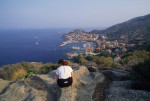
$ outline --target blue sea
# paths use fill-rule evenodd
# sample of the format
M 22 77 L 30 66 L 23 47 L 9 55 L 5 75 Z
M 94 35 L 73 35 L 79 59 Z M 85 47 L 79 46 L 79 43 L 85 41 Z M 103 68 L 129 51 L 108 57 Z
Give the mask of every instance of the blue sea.
M 23 61 L 28 62 L 41 62 L 46 63 L 50 62 L 53 63 L 57 63 L 58 59 L 63 58 L 67 59 L 67 57 L 64 53 L 76 51 L 69 48 L 72 46 L 81 46 L 81 44 L 80 43 L 76 44 L 75 43 L 66 45 L 67 46 L 59 47 L 59 45 L 64 41 L 62 38 L 63 34 L 66 32 L 72 31 L 72 29 L 28 29 L 24 30 L 0 30 L 0 67 L 4 65 L 18 63 Z

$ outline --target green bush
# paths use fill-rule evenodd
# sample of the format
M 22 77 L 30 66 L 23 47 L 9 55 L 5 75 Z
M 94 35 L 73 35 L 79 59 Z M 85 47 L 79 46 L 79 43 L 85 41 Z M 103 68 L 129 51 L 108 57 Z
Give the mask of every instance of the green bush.
M 112 57 L 108 57 L 100 56 L 102 57 L 97 57 L 93 60 L 96 64 L 100 65 L 100 68 L 107 67 L 111 67 L 115 68 L 116 66 L 114 62 Z
M 18 69 L 18 70 L 13 72 L 10 79 L 13 80 L 18 80 L 21 76 L 25 76 L 27 74 L 26 70 L 22 69 Z
M 22 65 L 18 63 L 17 64 L 7 65 L 0 68 L 0 76 L 2 79 L 6 79 L 11 80 L 11 78 L 14 72 L 20 69 L 23 69 Z
M 80 58 L 79 60 L 79 64 L 83 65 L 84 63 L 85 65 L 86 60 L 84 58 Z
M 59 65 L 58 64 L 46 63 L 48 64 L 44 64 L 42 68 L 37 72 L 40 74 L 44 74 L 49 72 L 58 68 Z
M 91 61 L 96 57 L 94 56 L 88 56 L 87 55 L 86 60 Z
M 149 80 L 150 76 L 150 57 L 147 61 L 146 59 L 145 61 L 138 64 L 134 66 L 133 66 L 132 70 L 134 71 L 131 72 L 131 76 L 133 80 L 147 81 L 150 82 Z
M 73 61 L 76 63 L 78 63 L 82 65 L 86 62 L 86 58 L 85 60 L 84 57 L 80 55 L 79 55 L 75 57 L 74 56 Z
M 19 80 L 20 79 L 27 77 L 25 76 L 30 77 L 29 74 L 33 73 L 36 74 L 44 74 L 56 69 L 57 69 L 58 65 L 59 64 L 54 64 L 50 63 L 44 64 L 40 62 L 22 62 L 20 63 L 9 65 L 4 66 L 0 68 L 0 78 L 10 80 L 13 78 L 13 80 L 17 80 L 19 76 Z M 24 74 L 23 76 L 22 73 L 17 72 L 19 73 L 15 72 L 19 70 L 24 70 L 28 73 L 26 73 L 27 75 Z
M 126 54 L 120 62 L 122 64 L 127 64 L 129 61 L 138 59 L 143 60 L 147 60 L 149 58 L 149 54 L 150 54 L 148 51 L 143 50 L 141 51 L 136 51 L 127 53 L 127 56 Z
M 43 67 L 43 63 L 41 62 L 21 62 L 21 64 L 25 70 L 29 73 L 30 72 L 32 72 L 36 74 L 40 72 L 38 71 Z
M 144 50 L 140 51 L 136 51 L 127 53 L 126 55 L 122 57 L 122 58 L 119 62 L 122 66 L 123 67 L 125 68 L 123 69 L 132 70 L 132 66 L 137 65 L 137 64 L 145 61 L 146 60 L 148 60 L 149 56 L 150 53 L 147 51 Z

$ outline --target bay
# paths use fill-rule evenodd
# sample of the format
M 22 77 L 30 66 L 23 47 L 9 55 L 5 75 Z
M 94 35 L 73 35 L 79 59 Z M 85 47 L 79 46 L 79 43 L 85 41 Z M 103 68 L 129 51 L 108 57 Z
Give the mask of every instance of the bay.
M 68 52 L 73 52 L 72 48 L 71 50 L 70 47 L 72 45 L 68 45 L 61 47 L 58 46 L 64 41 L 61 37 L 62 37 L 63 33 L 71 31 L 73 29 L 26 29 L 24 30 L 0 30 L 0 67 L 4 65 L 18 63 L 23 61 L 28 62 L 38 62 L 49 63 L 47 62 L 57 63 L 58 59 L 62 58 L 67 59 L 67 56 L 64 54 Z

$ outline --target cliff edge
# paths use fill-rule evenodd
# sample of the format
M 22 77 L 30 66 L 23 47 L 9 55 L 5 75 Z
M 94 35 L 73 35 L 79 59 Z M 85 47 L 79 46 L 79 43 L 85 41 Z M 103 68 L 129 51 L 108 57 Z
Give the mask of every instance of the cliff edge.
M 56 83 L 55 76 L 55 71 L 53 71 L 47 74 L 43 75 L 33 75 L 29 80 L 23 81 L 16 81 L 14 82 L 0 79 L 0 101 L 105 101 L 103 100 L 110 101 L 135 101 L 139 100 L 146 101 L 150 100 L 150 92 L 146 91 L 134 90 L 130 89 L 131 84 L 132 86 L 132 81 L 128 80 L 129 74 L 127 71 L 124 71 L 116 69 L 108 69 L 102 70 L 99 72 L 89 72 L 89 71 L 86 67 L 82 66 L 79 67 L 74 69 L 75 82 L 73 88 L 69 87 L 65 88 L 59 88 Z

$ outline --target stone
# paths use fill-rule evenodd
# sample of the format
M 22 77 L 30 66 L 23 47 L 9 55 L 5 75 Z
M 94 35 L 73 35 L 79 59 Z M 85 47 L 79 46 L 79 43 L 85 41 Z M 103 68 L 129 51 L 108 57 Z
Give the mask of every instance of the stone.
M 129 71 L 122 70 L 118 69 L 106 68 L 104 68 L 101 70 L 98 71 L 103 74 L 108 77 L 109 77 L 109 79 L 120 81 L 118 80 L 129 80 L 130 79 L 130 75 Z
M 97 72 L 97 69 L 92 67 L 88 67 L 89 72 Z
M 0 96 L 0 101 L 46 101 L 45 96 L 40 96 L 39 91 L 33 88 L 28 87 L 28 88 L 23 85 L 25 84 L 19 83 L 13 83 L 9 85 L 5 91 L 6 92 L 3 92 Z
M 105 68 L 104 69 L 99 71 L 100 72 L 89 72 L 88 68 L 84 66 L 80 66 L 77 68 L 75 68 L 73 72 L 75 77 L 74 86 L 72 87 L 59 88 L 57 84 L 55 79 L 56 75 L 56 70 L 51 72 L 47 74 L 39 75 L 33 75 L 31 78 L 24 81 L 12 81 L 4 80 L 0 79 L 0 101 L 105 101 L 103 100 L 110 101 L 135 101 L 139 100 L 140 101 L 144 100 L 145 101 L 149 101 L 150 99 L 150 92 L 146 91 L 136 90 L 131 89 L 132 82 L 129 78 L 129 72 L 127 71 L 117 69 Z
M 108 89 L 107 88 L 105 92 L 106 94 L 106 100 L 104 101 L 150 101 L 150 92 L 142 90 L 137 90 L 129 89 L 133 82 L 131 81 L 113 81 L 110 85 Z

